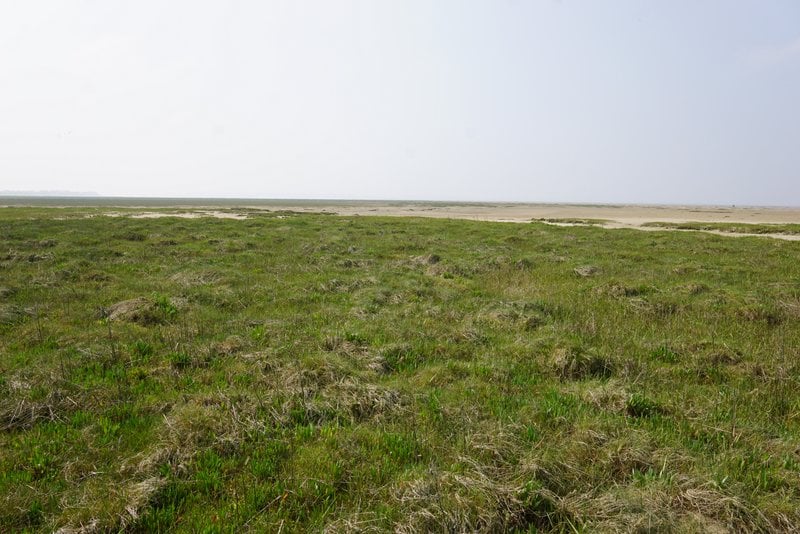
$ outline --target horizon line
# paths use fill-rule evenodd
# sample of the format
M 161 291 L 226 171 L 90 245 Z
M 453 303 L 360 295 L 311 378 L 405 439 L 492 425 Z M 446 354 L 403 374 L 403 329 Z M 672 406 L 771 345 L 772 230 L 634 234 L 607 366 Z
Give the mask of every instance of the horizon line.
M 0 192 L 0 199 L 53 200 L 57 199 L 86 201 L 129 200 L 188 201 L 267 202 L 358 203 L 413 203 L 436 204 L 494 204 L 539 205 L 598 206 L 606 207 L 627 206 L 656 207 L 698 207 L 721 208 L 762 209 L 800 209 L 800 205 L 757 204 L 673 202 L 669 203 L 653 202 L 638 202 L 580 201 L 496 200 L 413 199 L 405 198 L 302 198 L 280 197 L 233 197 L 199 196 L 180 197 L 176 196 L 109 195 L 94 193 L 54 194 L 45 194 L 14 192 Z

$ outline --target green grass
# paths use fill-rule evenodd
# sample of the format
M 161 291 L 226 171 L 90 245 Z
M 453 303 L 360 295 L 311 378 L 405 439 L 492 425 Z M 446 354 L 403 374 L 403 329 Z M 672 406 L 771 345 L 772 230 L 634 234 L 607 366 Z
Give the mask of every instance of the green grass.
M 0 531 L 49 532 L 63 527 L 136 532 L 344 531 L 399 532 L 790 531 L 800 528 L 800 244 L 780 240 L 733 239 L 715 235 L 427 219 L 403 219 L 250 212 L 248 220 L 101 217 L 102 208 L 9 208 L 0 210 Z
M 718 223 L 696 222 L 670 223 L 672 222 L 650 222 L 642 225 L 648 227 L 655 227 L 671 229 L 708 231 L 714 231 L 747 234 L 773 234 L 796 235 L 800 234 L 800 224 L 759 224 L 737 223 Z

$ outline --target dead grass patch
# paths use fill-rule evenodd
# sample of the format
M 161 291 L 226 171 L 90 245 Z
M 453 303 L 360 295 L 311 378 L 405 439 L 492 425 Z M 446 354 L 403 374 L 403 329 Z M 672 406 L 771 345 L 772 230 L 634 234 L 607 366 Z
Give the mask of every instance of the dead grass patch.
M 38 399 L 25 398 L 30 394 L 30 386 L 21 389 L 22 384 L 14 380 L 9 381 L 11 393 L 0 401 L 0 431 L 13 431 L 29 428 L 41 422 L 48 422 L 63 421 L 67 415 L 84 404 L 82 397 L 76 392 L 65 390 L 61 388 L 55 388 L 48 392 L 44 398 Z
M 33 312 L 30 310 L 17 305 L 2 305 L 0 308 L 0 325 L 9 326 L 23 322 L 27 318 L 32 316 Z
M 576 267 L 573 271 L 577 276 L 582 277 L 590 277 L 596 275 L 600 272 L 599 268 L 595 266 L 588 265 L 586 266 L 582 266 Z
M 563 380 L 580 380 L 590 378 L 605 378 L 611 376 L 614 371 L 615 366 L 613 361 L 605 357 L 589 353 L 577 348 L 567 348 L 561 347 L 554 350 L 551 359 L 551 365 L 553 370 L 558 377 Z

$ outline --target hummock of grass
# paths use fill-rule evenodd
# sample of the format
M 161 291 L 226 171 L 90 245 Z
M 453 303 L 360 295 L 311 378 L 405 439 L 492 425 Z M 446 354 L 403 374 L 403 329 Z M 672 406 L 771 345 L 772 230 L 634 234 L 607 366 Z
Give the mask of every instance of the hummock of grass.
M 0 531 L 363 532 L 790 531 L 800 529 L 800 244 L 775 240 L 741 240 L 711 235 L 425 219 L 402 219 L 254 213 L 247 220 L 83 217 L 95 209 L 0 209 Z
M 664 222 L 651 222 L 641 225 L 647 227 L 656 227 L 669 229 L 690 230 L 711 231 L 746 234 L 772 234 L 795 235 L 800 234 L 800 224 L 761 224 L 739 223 L 720 223 L 698 222 L 684 222 L 680 223 Z

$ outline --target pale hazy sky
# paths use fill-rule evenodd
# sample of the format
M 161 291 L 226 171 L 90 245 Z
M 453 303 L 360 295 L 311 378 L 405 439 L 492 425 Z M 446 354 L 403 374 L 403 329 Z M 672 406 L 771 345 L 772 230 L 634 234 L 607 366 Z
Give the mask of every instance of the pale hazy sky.
M 800 2 L 759 0 L 582 1 L 570 0 L 345 0 L 227 1 L 3 0 L 0 4 L 0 190 L 60 189 L 113 195 L 486 200 L 800 205 Z

